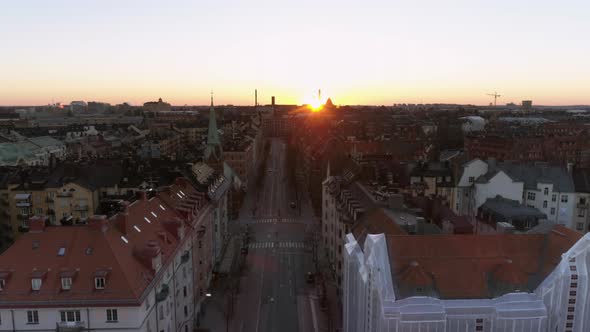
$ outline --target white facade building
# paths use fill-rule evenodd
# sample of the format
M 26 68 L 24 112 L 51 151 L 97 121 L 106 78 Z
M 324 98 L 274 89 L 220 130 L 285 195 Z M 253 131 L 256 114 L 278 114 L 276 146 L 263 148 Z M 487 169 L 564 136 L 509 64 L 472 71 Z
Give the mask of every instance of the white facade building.
M 586 263 L 590 257 L 590 235 L 581 238 L 579 233 L 558 226 L 546 235 L 490 235 L 470 238 L 467 243 L 461 243 L 467 236 L 440 235 L 436 237 L 405 236 L 368 235 L 363 243 L 358 243 L 353 234 L 348 234 L 344 252 L 343 317 L 344 331 L 351 332 L 373 331 L 377 332 L 434 331 L 552 331 L 578 332 L 590 330 L 590 308 L 587 304 L 589 268 Z M 542 241 L 548 241 L 546 252 L 539 250 L 538 254 L 555 263 L 543 263 L 538 266 L 540 280 L 529 278 L 535 288 L 519 290 L 507 282 L 519 279 L 520 269 L 535 260 L 535 250 L 526 251 L 532 256 L 520 261 L 518 249 L 512 253 L 515 260 L 499 261 L 487 267 L 481 266 L 494 261 L 491 257 L 496 255 L 500 257 L 520 241 L 543 249 Z M 488 270 L 487 278 L 482 275 L 468 282 L 465 276 L 471 273 L 468 261 L 471 257 L 477 257 L 478 269 Z M 485 250 L 480 253 L 473 252 L 489 246 L 479 242 L 485 242 L 503 249 L 501 253 Z M 396 241 L 408 242 L 410 250 L 396 251 L 400 246 Z M 447 248 L 449 244 L 464 246 L 466 251 Z M 407 259 L 412 256 L 407 267 L 395 265 Z M 474 296 L 479 291 L 493 296 L 486 298 Z M 482 282 L 479 288 L 473 286 L 478 280 Z M 523 273 L 523 278 L 528 278 L 529 274 Z M 430 254 L 436 259 L 428 260 Z
M 576 217 L 580 213 L 576 208 L 577 196 L 571 173 L 567 168 L 549 166 L 541 163 L 525 165 L 514 164 L 509 162 L 496 162 L 492 160 L 485 162 L 479 159 L 475 159 L 463 165 L 463 170 L 455 190 L 455 200 L 452 207 L 456 213 L 464 215 L 475 215 L 478 208 L 489 198 L 493 198 L 499 195 L 505 198 L 519 201 L 524 205 L 535 208 L 546 214 L 548 220 L 556 224 L 561 224 L 573 229 L 580 229 Z

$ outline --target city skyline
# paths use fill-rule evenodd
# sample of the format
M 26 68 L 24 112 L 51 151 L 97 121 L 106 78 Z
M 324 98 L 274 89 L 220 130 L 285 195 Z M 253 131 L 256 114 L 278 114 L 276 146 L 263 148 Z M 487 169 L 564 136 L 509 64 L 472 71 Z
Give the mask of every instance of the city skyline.
M 584 17 L 589 5 L 581 1 L 565 1 L 557 8 L 548 2 L 528 1 L 498 1 L 488 5 L 459 0 L 451 4 L 427 0 L 416 3 L 373 1 L 368 2 L 304 1 L 278 4 L 266 1 L 236 3 L 232 1 L 202 2 L 176 1 L 166 5 L 136 1 L 102 1 L 81 4 L 73 1 L 62 0 L 49 3 L 8 1 L 1 4 L 0 29 L 6 32 L 3 43 L 6 50 L 0 56 L 3 87 L 0 91 L 0 105 L 40 105 L 77 100 L 140 104 L 160 98 L 174 105 L 208 105 L 210 90 L 215 91 L 216 104 L 253 105 L 255 88 L 261 104 L 268 103 L 273 95 L 283 104 L 308 104 L 320 87 L 324 97 L 331 97 L 336 104 L 450 103 L 486 105 L 494 101 L 487 93 L 500 92 L 499 105 L 529 99 L 540 105 L 569 105 L 590 104 L 587 94 L 590 89 L 590 68 L 584 59 L 590 48 L 585 41 L 590 24 Z

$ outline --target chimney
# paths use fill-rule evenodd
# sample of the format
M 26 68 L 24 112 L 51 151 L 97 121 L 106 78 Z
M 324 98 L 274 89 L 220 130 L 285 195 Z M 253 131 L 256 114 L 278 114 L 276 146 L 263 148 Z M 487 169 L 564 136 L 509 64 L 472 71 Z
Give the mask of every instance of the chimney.
M 146 191 L 142 190 L 138 190 L 140 191 L 137 191 L 137 199 L 140 201 L 146 201 L 147 199 L 147 195 Z
M 128 208 L 129 202 L 125 201 L 121 203 L 121 211 L 117 214 L 115 216 L 115 225 L 118 227 L 119 231 L 125 235 L 128 233 Z
M 107 218 L 106 215 L 94 215 L 89 218 L 88 224 L 91 229 L 104 233 L 108 230 L 109 226 L 109 223 Z
M 271 99 L 271 104 L 273 107 L 274 109 L 275 103 L 275 96 L 272 96 Z
M 494 158 L 488 158 L 487 162 L 488 166 L 488 171 L 492 171 L 496 169 L 496 159 Z
M 41 216 L 34 216 L 29 219 L 29 232 L 34 233 L 39 233 L 44 231 L 45 227 L 45 220 L 46 219 Z

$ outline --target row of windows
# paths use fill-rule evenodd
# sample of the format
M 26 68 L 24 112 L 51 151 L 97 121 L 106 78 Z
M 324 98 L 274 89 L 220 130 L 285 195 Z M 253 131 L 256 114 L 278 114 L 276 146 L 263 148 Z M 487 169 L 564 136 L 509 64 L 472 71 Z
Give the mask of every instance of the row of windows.
M 70 290 L 72 285 L 72 277 L 61 277 L 61 286 L 62 290 Z M 104 289 L 106 285 L 106 279 L 103 277 L 95 277 L 94 283 L 95 289 Z M 31 278 L 31 286 L 32 290 L 37 291 L 41 289 L 42 283 L 42 278 Z M 4 289 L 5 284 L 5 280 L 1 279 L 0 282 L 0 290 Z
M 81 322 L 81 314 L 79 310 L 67 310 L 59 312 L 60 316 L 60 321 L 64 323 L 71 322 Z M 39 324 L 40 320 L 39 319 L 39 314 L 38 310 L 27 310 L 27 324 Z M 106 322 L 118 322 L 118 313 L 117 309 L 106 309 Z M 0 316 L 0 325 L 2 321 Z
M 536 193 L 534 192 L 527 192 L 527 200 L 535 200 L 536 198 Z M 568 195 L 561 195 L 561 202 L 563 203 L 567 203 L 568 201 Z M 557 200 L 557 194 L 552 194 L 552 202 L 556 202 Z M 548 188 L 545 188 L 546 193 L 544 194 L 547 195 Z M 548 201 L 544 201 L 544 207 L 546 207 L 546 202 Z

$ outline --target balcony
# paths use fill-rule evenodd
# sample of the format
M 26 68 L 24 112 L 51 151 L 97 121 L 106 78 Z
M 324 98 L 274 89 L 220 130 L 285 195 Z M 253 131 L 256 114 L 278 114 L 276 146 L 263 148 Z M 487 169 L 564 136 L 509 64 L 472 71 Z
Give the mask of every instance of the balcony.
M 17 201 L 16 203 L 16 207 L 30 207 L 31 205 L 31 203 L 27 201 Z
M 160 291 L 156 294 L 156 301 L 159 302 L 163 301 L 166 299 L 169 294 L 169 287 L 167 284 L 163 284 Z
M 79 321 L 77 322 L 57 322 L 56 325 L 56 332 L 79 332 L 85 329 L 85 322 Z

